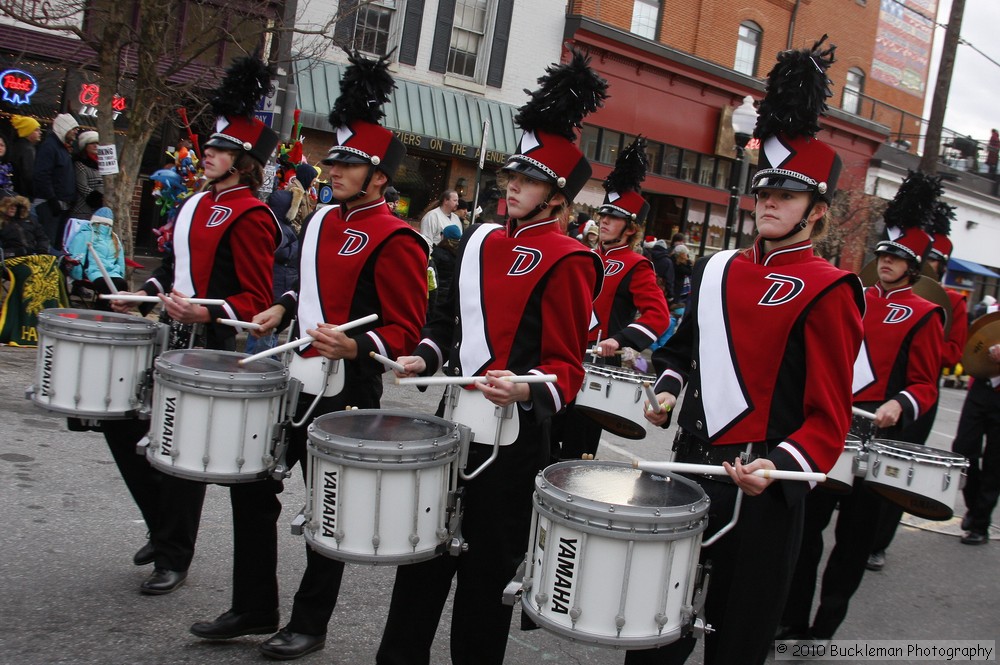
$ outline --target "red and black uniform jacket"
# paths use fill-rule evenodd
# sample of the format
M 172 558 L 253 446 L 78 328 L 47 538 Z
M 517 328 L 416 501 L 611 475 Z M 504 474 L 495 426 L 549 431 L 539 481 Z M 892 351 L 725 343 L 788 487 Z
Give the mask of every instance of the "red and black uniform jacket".
M 249 187 L 241 185 L 220 192 L 208 191 L 193 195 L 182 205 L 175 222 L 172 251 L 141 288 L 148 294 L 168 293 L 173 289 L 192 297 L 224 299 L 225 305 L 207 307 L 212 320 L 225 318 L 249 321 L 253 316 L 267 308 L 273 298 L 272 285 L 274 254 L 281 236 L 277 221 L 268 207 L 253 195 Z M 212 333 L 218 338 L 236 335 L 236 329 L 211 323 Z
M 347 332 L 359 347 L 356 363 L 348 363 L 349 372 L 357 369 L 362 375 L 379 376 L 385 371 L 385 366 L 370 358 L 370 351 L 392 358 L 409 353 L 419 340 L 427 305 L 427 243 L 408 224 L 391 214 L 383 199 L 350 209 L 345 215 L 341 206 L 322 207 L 305 221 L 301 234 L 298 289 L 284 293 L 278 302 L 285 307 L 287 319 L 293 313 L 300 331 L 313 328 L 319 323 L 343 324 L 375 313 L 379 320 Z M 309 345 L 298 351 L 305 357 L 317 356 L 318 352 Z
M 946 288 L 945 291 L 951 303 L 951 321 L 949 331 L 942 348 L 942 368 L 951 368 L 961 361 L 968 335 L 968 312 L 966 295 L 958 291 Z
M 658 287 L 652 264 L 649 260 L 626 245 L 622 245 L 608 249 L 599 248 L 598 253 L 604 263 L 604 279 L 601 291 L 594 303 L 594 311 L 597 322 L 591 330 L 589 343 L 597 342 L 599 331 L 601 339 L 614 338 L 622 348 L 627 346 L 640 351 L 648 347 L 666 331 L 670 323 L 669 309 L 662 290 Z
M 490 369 L 507 369 L 517 374 L 555 374 L 557 383 L 531 384 L 531 413 L 538 423 L 562 410 L 579 391 L 584 375 L 580 353 L 586 342 L 593 301 L 600 289 L 602 267 L 598 256 L 561 232 L 555 219 L 547 219 L 508 229 L 492 224 L 479 225 L 462 239 L 456 270 L 445 306 L 425 329 L 425 337 L 414 352 L 427 362 L 426 375 L 433 374 L 448 360 L 448 373 L 458 376 L 482 375 Z
M 923 414 L 933 405 L 937 398 L 943 339 L 943 313 L 940 307 L 914 294 L 911 285 L 886 292 L 879 283 L 865 290 L 864 341 L 856 359 L 854 370 L 854 403 L 860 405 L 880 405 L 890 400 L 896 400 L 903 408 L 902 425 L 908 424 Z
M 803 242 L 764 253 L 761 238 L 751 248 L 737 252 L 724 252 L 698 263 L 693 274 L 691 304 L 675 335 L 652 355 L 659 377 L 655 391 L 677 394 L 689 383 L 679 418 L 679 426 L 704 444 L 717 445 L 768 442 L 769 458 L 778 469 L 827 472 L 834 466 L 842 450 L 851 419 L 851 368 L 862 339 L 863 293 L 857 276 L 836 268 L 813 254 L 811 242 Z M 787 488 L 786 499 L 791 503 L 807 490 L 805 483 L 790 483 L 803 489 Z

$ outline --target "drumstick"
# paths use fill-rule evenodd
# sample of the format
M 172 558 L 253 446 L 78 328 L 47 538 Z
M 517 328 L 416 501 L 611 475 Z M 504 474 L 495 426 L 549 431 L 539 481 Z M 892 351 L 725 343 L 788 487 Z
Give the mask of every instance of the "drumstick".
M 643 387 L 650 405 L 649 408 L 653 413 L 661 413 L 664 408 L 659 402 L 653 389 L 648 381 L 643 381 Z
M 105 282 L 108 287 L 111 294 L 115 294 L 119 292 L 117 288 L 98 255 L 91 242 L 86 243 L 88 250 L 100 271 Z
M 876 415 L 870 412 L 864 410 L 857 407 L 852 407 L 852 414 L 874 421 L 876 419 Z
M 673 462 L 641 462 L 637 460 L 633 462 L 633 468 L 652 473 L 674 472 L 707 475 L 729 475 L 723 466 Z M 791 471 L 764 469 L 759 469 L 751 473 L 755 476 L 779 480 L 809 481 L 818 483 L 826 481 L 826 474 L 811 472 Z
M 155 303 L 160 302 L 160 298 L 156 296 L 115 293 L 113 294 L 101 294 L 99 298 L 107 300 L 114 300 L 127 302 L 150 303 Z M 226 304 L 226 300 L 218 299 L 194 298 L 181 298 L 179 299 L 192 304 L 208 306 L 222 306 Z
M 253 330 L 258 330 L 262 328 L 262 325 L 256 323 L 224 318 L 216 318 L 216 323 L 233 327 L 242 328 Z
M 255 360 L 279 354 L 287 350 L 297 348 L 311 343 L 316 340 L 311 335 L 304 335 L 299 338 L 260 352 L 240 360 L 239 364 L 245 364 Z M 366 316 L 334 327 L 333 330 L 342 332 L 368 323 L 377 320 L 378 314 L 371 314 Z
M 512 375 L 497 377 L 473 376 L 457 376 L 453 377 L 445 376 L 415 377 L 396 378 L 396 384 L 401 385 L 431 386 L 440 385 L 470 385 L 476 383 L 485 383 L 489 381 L 498 379 L 515 383 L 552 383 L 558 380 L 556 375 L 552 374 L 544 375 Z
M 587 354 L 600 356 L 601 354 L 599 347 L 596 346 L 586 350 L 585 353 Z M 622 351 L 620 349 L 615 351 L 607 355 L 622 355 Z
M 381 363 L 388 368 L 405 374 L 406 370 L 405 367 L 401 364 L 371 350 L 369 356 L 375 360 Z

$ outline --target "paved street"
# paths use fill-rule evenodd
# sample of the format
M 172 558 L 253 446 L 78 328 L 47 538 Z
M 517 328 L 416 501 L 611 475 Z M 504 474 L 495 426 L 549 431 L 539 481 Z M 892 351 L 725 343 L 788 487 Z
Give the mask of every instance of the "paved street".
M 32 380 L 36 350 L 1 347 L 3 416 L 0 420 L 0 468 L 8 480 L 0 485 L 0 586 L 0 662 L 14 664 L 239 663 L 264 661 L 255 650 L 258 638 L 245 638 L 226 643 L 204 643 L 186 632 L 193 621 L 213 618 L 230 607 L 231 531 L 228 492 L 214 485 L 208 492 L 195 559 L 186 585 L 170 596 L 141 596 L 137 587 L 151 569 L 132 566 L 131 555 L 145 540 L 145 529 L 99 434 L 66 432 L 65 421 L 47 414 L 24 399 L 24 389 Z M 1000 542 L 974 548 L 959 544 L 957 520 L 929 524 L 907 516 L 891 549 L 885 571 L 867 575 L 837 638 L 875 639 L 996 639 L 1000 618 Z M 325 650 L 302 659 L 306 663 L 372 663 L 380 636 L 395 569 L 353 565 L 348 570 Z M 609 649 L 580 645 L 543 631 L 521 632 L 516 611 L 506 662 L 516 665 L 547 663 L 604 665 L 622 663 L 623 654 Z M 302 538 L 291 535 L 287 526 L 304 502 L 298 472 L 286 485 L 280 531 L 280 577 L 283 618 L 287 618 L 304 563 Z M 666 459 L 673 431 L 657 431 L 638 442 L 609 437 L 599 456 L 605 459 Z M 930 446 L 949 448 L 965 392 L 946 388 Z M 440 392 L 387 385 L 383 406 L 433 413 Z M 436 641 L 433 663 L 447 663 L 447 617 Z

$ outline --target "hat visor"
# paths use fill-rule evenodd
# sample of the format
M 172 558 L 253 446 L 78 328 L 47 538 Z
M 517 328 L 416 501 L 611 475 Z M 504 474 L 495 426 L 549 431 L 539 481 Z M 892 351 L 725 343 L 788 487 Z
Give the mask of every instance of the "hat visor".
M 359 164 L 371 164 L 371 160 L 349 151 L 337 149 L 336 147 L 331 149 L 326 157 L 320 162 L 327 165 L 336 163 Z
M 754 179 L 751 189 L 752 193 L 764 188 L 792 191 L 813 191 L 815 187 L 803 181 L 787 175 L 762 175 Z
M 203 147 L 208 147 L 231 150 L 238 151 L 244 151 L 244 144 L 217 135 L 211 137 L 204 145 Z
M 874 251 L 876 256 L 880 254 L 887 254 L 910 261 L 916 262 L 916 260 L 912 254 L 894 243 L 888 242 L 878 243 Z
M 598 211 L 598 215 L 605 216 L 612 216 L 618 218 L 630 220 L 633 219 L 631 215 L 624 212 L 620 209 L 612 206 L 602 206 Z
M 554 182 L 550 175 L 538 168 L 526 162 L 519 160 L 515 157 L 510 159 L 501 170 L 519 173 L 524 175 L 532 179 L 548 183 Z

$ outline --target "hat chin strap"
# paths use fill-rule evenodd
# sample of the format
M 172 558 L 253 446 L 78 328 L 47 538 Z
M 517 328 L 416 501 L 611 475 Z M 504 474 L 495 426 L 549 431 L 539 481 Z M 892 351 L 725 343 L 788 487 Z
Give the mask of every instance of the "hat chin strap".
M 549 207 L 551 198 L 555 195 L 556 191 L 554 189 L 546 196 L 545 200 L 533 209 L 523 216 L 517 219 L 517 221 L 525 219 L 532 219 L 544 211 Z
M 360 199 L 366 196 L 368 188 L 375 171 L 375 165 L 369 165 L 367 175 L 358 193 L 339 202 L 345 206 L 349 203 Z
M 808 218 L 818 200 L 817 194 L 813 192 L 808 206 L 803 215 L 802 219 L 787 233 L 777 238 L 764 238 L 771 242 L 780 242 L 790 238 L 808 227 Z

